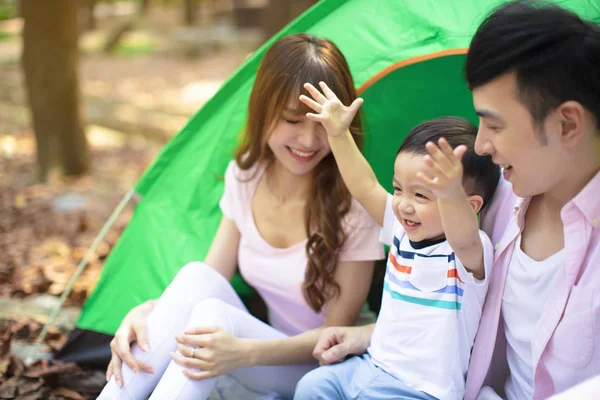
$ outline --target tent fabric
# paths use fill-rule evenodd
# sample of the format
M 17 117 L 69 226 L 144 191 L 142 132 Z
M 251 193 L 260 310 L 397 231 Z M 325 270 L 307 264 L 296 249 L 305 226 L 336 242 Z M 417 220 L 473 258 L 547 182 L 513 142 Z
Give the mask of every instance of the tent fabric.
M 250 92 L 259 63 L 267 48 L 279 37 L 299 32 L 306 32 L 332 40 L 346 56 L 356 83 L 365 101 L 363 108 L 367 124 L 365 154 L 383 184 L 390 189 L 393 161 L 397 148 L 411 127 L 424 120 L 444 115 L 459 115 L 476 122 L 470 96 L 462 77 L 462 68 L 469 41 L 480 22 L 501 0 L 321 0 L 257 50 L 224 84 L 218 92 L 165 147 L 134 188 L 141 198 L 133 217 L 105 264 L 100 280 L 84 306 L 77 325 L 78 329 L 113 335 L 127 311 L 149 298 L 157 298 L 182 266 L 188 262 L 203 259 L 210 245 L 221 217 L 218 203 L 223 191 L 222 177 L 243 129 Z M 584 0 L 556 1 L 587 19 L 600 23 L 600 3 Z

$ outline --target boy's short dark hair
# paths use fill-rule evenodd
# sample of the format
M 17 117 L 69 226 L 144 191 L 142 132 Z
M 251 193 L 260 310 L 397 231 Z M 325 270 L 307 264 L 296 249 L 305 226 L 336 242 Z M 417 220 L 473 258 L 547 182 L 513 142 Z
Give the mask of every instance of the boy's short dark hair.
M 457 117 L 441 117 L 421 123 L 413 128 L 406 137 L 397 153 L 409 152 L 424 155 L 428 154 L 426 144 L 431 141 L 437 145 L 440 138 L 445 138 L 453 149 L 461 145 L 465 145 L 467 149 L 462 158 L 463 168 L 463 184 L 468 195 L 475 194 L 482 196 L 485 206 L 492 198 L 500 178 L 500 168 L 492 162 L 490 155 L 480 156 L 475 153 L 474 146 L 478 130 L 476 126 L 464 119 Z
M 519 98 L 528 109 L 536 123 L 542 122 L 551 111 L 567 100 L 577 101 L 595 116 L 597 126 L 600 130 L 600 26 L 588 21 L 583 20 L 576 14 L 558 6 L 531 0 L 521 0 L 502 5 L 493 11 L 480 25 L 471 42 L 466 60 L 464 73 L 470 90 L 477 88 L 506 73 L 515 72 Z

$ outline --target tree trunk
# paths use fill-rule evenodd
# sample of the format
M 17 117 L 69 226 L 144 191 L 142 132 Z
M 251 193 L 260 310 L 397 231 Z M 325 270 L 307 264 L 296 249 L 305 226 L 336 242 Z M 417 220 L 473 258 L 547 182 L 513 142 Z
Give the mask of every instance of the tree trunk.
M 79 31 L 81 32 L 90 31 L 96 29 L 96 21 L 94 15 L 94 9 L 97 3 L 97 0 L 78 0 L 79 4 L 78 11 Z
M 184 21 L 185 25 L 191 26 L 195 24 L 196 23 L 197 9 L 197 4 L 196 0 L 184 0 L 183 4 L 184 10 Z
M 138 14 L 141 15 L 146 15 L 149 6 L 150 0 L 142 0 L 139 7 Z
M 90 157 L 87 142 L 82 124 L 78 78 L 78 60 L 79 56 L 77 27 L 77 0 L 54 0 L 50 1 L 28 0 L 20 0 L 24 20 L 22 64 L 25 77 L 25 83 L 37 144 L 37 155 L 41 178 L 45 179 L 50 169 L 55 165 L 60 166 L 66 175 L 82 175 L 89 169 Z
M 295 18 L 313 5 L 319 0 L 269 0 L 268 8 L 263 25 L 264 26 L 263 30 L 266 38 L 270 38 Z

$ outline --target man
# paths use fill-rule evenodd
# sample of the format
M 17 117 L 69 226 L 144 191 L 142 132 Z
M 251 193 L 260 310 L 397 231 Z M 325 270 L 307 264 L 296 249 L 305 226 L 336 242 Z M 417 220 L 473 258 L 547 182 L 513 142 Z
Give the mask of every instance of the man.
M 481 24 L 472 41 L 465 66 L 465 74 L 480 121 L 476 150 L 479 154 L 489 154 L 495 163 L 503 167 L 503 176 L 493 202 L 482 217 L 482 227 L 491 237 L 495 246 L 494 263 L 489 289 L 467 376 L 466 399 L 544 399 L 578 385 L 581 394 L 598 383 L 598 379 L 588 379 L 600 374 L 600 286 L 600 28 L 557 6 L 544 6 L 531 2 L 517 1 L 500 6 Z M 350 354 L 360 354 L 367 349 L 373 326 L 358 328 L 329 328 L 321 337 L 314 353 L 324 364 L 338 362 Z

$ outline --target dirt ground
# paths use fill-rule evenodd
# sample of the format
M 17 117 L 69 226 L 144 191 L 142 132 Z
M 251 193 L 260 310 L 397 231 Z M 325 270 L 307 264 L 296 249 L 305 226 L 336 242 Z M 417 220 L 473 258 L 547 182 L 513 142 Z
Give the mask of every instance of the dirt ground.
M 22 94 L 15 95 L 15 91 L 22 90 L 22 76 L 18 62 L 19 44 L 15 38 L 0 41 L 0 93 L 4 83 L 10 93 L 0 96 L 0 300 L 4 301 L 0 318 L 0 399 L 67 398 L 71 399 L 92 398 L 94 393 L 86 390 L 101 382 L 102 377 L 73 365 L 54 362 L 40 362 L 28 368 L 10 352 L 13 347 L 34 342 L 48 318 L 47 311 L 31 311 L 26 315 L 6 315 L 4 304 L 15 304 L 18 311 L 20 300 L 42 295 L 60 296 L 92 242 L 115 207 L 154 159 L 163 145 L 142 132 L 118 132 L 96 125 L 87 125 L 87 131 L 92 157 L 92 169 L 88 176 L 75 179 L 65 179 L 56 174 L 44 183 L 36 182 L 35 140 Z M 84 97 L 108 98 L 137 110 L 142 109 L 174 114 L 182 118 L 172 127 L 173 135 L 189 117 L 210 98 L 222 83 L 246 58 L 250 50 L 249 44 L 229 41 L 230 46 L 211 46 L 194 59 L 178 54 L 177 29 L 168 30 L 168 23 L 162 20 L 158 29 L 136 32 L 127 40 L 158 43 L 138 54 L 105 54 L 93 51 L 82 56 L 80 68 L 81 84 Z M 93 288 L 101 272 L 103 263 L 133 213 L 133 206 L 128 206 L 97 249 L 67 300 L 66 306 L 80 307 Z M 60 328 L 52 328 L 45 342 L 49 348 L 60 348 L 68 331 L 68 323 Z M 161 35 L 169 35 L 171 45 L 156 39 Z M 86 36 L 89 45 L 98 34 L 93 32 Z

